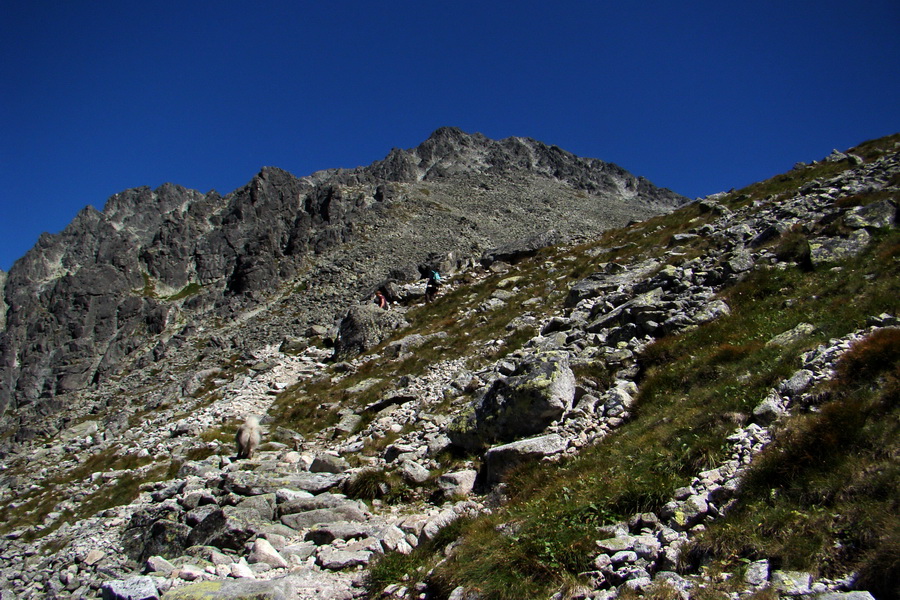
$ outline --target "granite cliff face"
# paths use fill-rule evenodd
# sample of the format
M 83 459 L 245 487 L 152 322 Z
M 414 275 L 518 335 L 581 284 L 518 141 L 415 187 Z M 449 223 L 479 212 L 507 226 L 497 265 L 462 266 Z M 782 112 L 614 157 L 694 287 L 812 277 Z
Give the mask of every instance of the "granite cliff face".
M 572 239 L 673 209 L 686 199 L 603 161 L 581 158 L 531 139 L 511 138 L 499 141 L 443 127 L 413 150 L 393 149 L 384 160 L 352 170 L 330 170 L 299 178 L 277 168 L 264 168 L 245 186 L 223 197 L 214 191 L 205 194 L 175 185 L 127 190 L 111 197 L 102 212 L 87 206 L 60 234 L 46 235 L 0 279 L 0 426 L 15 442 L 55 433 L 62 424 L 55 416 L 69 401 L 69 394 L 107 380 L 128 365 L 146 366 L 178 348 L 207 318 L 234 322 L 267 309 L 288 290 L 304 290 L 292 299 L 294 317 L 287 322 L 258 321 L 233 338 L 216 343 L 239 351 L 249 343 L 300 333 L 313 324 L 330 329 L 349 303 L 389 278 L 401 281 L 418 278 L 420 265 L 439 259 L 446 269 L 479 259 L 484 252 L 554 228 L 561 239 Z

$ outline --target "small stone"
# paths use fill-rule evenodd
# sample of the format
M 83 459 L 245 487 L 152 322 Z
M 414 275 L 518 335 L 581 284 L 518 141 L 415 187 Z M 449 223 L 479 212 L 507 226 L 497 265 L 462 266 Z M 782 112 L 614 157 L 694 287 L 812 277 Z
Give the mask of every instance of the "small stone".
M 248 558 L 248 563 L 262 563 L 267 564 L 274 568 L 288 568 L 288 563 L 271 544 L 268 540 L 261 538 L 257 538 L 254 542 L 253 550 Z
M 254 573 L 243 557 L 239 562 L 233 563 L 230 565 L 231 575 L 236 578 L 255 579 L 256 577 Z
M 176 576 L 181 579 L 187 581 L 195 581 L 203 578 L 205 574 L 205 571 L 196 565 L 186 564 L 181 567 L 176 573 Z
M 147 559 L 145 567 L 146 572 L 151 573 L 160 573 L 167 576 L 177 568 L 174 565 L 164 558 L 160 556 L 154 556 Z
M 613 565 L 619 565 L 623 563 L 633 563 L 637 561 L 638 557 L 637 553 L 633 551 L 619 551 L 609 557 Z
M 93 549 L 86 555 L 83 561 L 85 565 L 90 566 L 95 566 L 98 562 L 104 558 L 105 553 L 97 549 Z
M 748 565 L 744 575 L 744 581 L 749 585 L 755 587 L 761 587 L 767 583 L 769 578 L 769 564 L 768 560 L 760 560 L 751 563 Z
M 618 552 L 633 550 L 635 541 L 635 538 L 630 536 L 620 536 L 597 541 L 596 544 L 601 551 L 608 554 L 614 554 Z
M 810 585 L 812 578 L 811 573 L 801 572 L 776 570 L 771 575 L 771 583 L 773 588 L 784 595 L 789 596 L 798 596 L 810 593 Z

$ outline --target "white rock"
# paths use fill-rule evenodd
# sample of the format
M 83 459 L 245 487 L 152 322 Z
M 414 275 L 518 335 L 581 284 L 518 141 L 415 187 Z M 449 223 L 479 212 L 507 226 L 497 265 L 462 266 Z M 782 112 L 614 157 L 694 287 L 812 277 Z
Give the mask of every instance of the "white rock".
M 248 559 L 248 563 L 260 563 L 267 564 L 274 568 L 288 568 L 288 563 L 272 545 L 268 540 L 261 538 L 257 538 L 254 542 L 253 549 Z
M 239 562 L 233 563 L 230 566 L 232 576 L 236 578 L 240 578 L 255 579 L 256 577 L 244 558 L 241 558 Z

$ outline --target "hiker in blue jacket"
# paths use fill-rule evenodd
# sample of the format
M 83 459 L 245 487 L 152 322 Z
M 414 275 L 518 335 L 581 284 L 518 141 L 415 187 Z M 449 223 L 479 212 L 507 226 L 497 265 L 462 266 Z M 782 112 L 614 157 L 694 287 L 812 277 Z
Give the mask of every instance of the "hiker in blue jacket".
M 432 270 L 426 285 L 425 298 L 426 303 L 430 303 L 434 300 L 441 283 L 441 279 L 439 274 L 436 270 Z

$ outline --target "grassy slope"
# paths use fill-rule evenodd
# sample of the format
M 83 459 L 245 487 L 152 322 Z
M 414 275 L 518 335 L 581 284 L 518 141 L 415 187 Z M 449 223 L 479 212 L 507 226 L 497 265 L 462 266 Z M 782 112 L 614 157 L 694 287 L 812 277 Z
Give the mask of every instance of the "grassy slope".
M 557 467 L 535 466 L 520 472 L 511 482 L 513 501 L 492 515 L 455 527 L 461 542 L 451 559 L 438 565 L 432 580 L 447 591 L 460 584 L 480 591 L 483 598 L 539 598 L 577 579 L 578 572 L 589 570 L 597 526 L 661 506 L 697 472 L 722 462 L 725 439 L 736 425 L 726 414 L 748 414 L 771 386 L 796 371 L 799 353 L 864 326 L 868 316 L 895 311 L 900 285 L 900 232 L 881 231 L 866 254 L 833 268 L 759 271 L 723 293 L 734 314 L 686 333 L 661 340 L 647 351 L 636 418 L 604 443 Z M 773 566 L 809 570 L 824 576 L 840 576 L 858 568 L 873 591 L 896 585 L 889 574 L 898 572 L 898 468 L 896 350 L 860 381 L 846 376 L 821 414 L 793 418 L 756 469 L 739 506 L 726 520 L 713 524 L 689 554 L 719 570 L 733 570 L 758 557 L 772 558 Z M 571 250 L 568 256 L 543 257 L 545 264 L 569 264 L 572 279 L 589 273 L 591 265 L 608 259 L 626 263 L 635 257 L 664 256 L 665 243 L 672 234 L 698 226 L 706 220 L 696 205 L 605 236 L 595 246 L 620 249 L 592 259 L 587 247 Z M 814 178 L 833 176 L 848 165 L 826 163 L 783 175 L 728 195 L 722 203 L 735 209 L 760 200 L 774 201 Z M 432 543 L 408 557 L 390 556 L 372 568 L 372 591 L 419 568 L 429 569 L 442 558 L 441 545 Z M 800 346 L 768 349 L 764 341 L 805 321 L 815 324 L 817 332 Z M 861 145 L 853 151 L 871 160 L 900 138 L 895 136 Z M 791 232 L 777 242 L 787 254 L 805 241 L 806 232 Z M 837 435 L 827 460 L 810 450 L 822 436 Z M 846 204 L 861 204 L 881 198 L 880 194 L 843 199 Z M 727 589 L 706 588 L 705 594 L 716 598 Z M 703 253 L 705 241 L 698 238 L 693 253 Z M 555 283 L 568 286 L 568 276 Z M 807 451 L 809 460 L 796 460 Z

